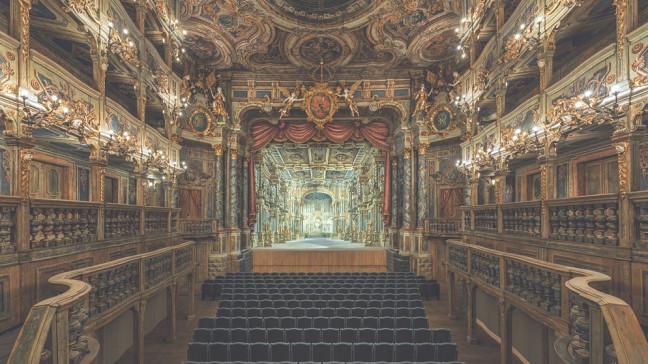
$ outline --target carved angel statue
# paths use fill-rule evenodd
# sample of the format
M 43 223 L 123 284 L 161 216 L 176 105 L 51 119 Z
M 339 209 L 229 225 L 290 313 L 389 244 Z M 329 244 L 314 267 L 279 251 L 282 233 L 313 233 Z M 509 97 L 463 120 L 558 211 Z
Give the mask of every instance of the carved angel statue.
M 415 108 L 412 114 L 412 118 L 420 112 L 425 112 L 429 109 L 429 105 L 427 103 L 428 98 L 432 92 L 432 90 L 429 92 L 426 91 L 425 84 L 421 84 L 420 90 L 414 94 L 414 98 L 416 102 L 415 104 Z
M 214 114 L 228 118 L 227 112 L 225 109 L 225 97 L 222 91 L 222 87 L 217 87 L 216 93 L 210 90 L 211 95 L 213 99 L 212 104 L 212 110 Z
M 284 105 L 280 111 L 280 119 L 285 116 L 287 116 L 292 108 L 293 103 L 298 101 L 302 101 L 305 99 L 301 98 L 297 98 L 297 96 L 295 92 L 289 92 L 286 88 L 280 87 L 279 88 L 279 89 L 282 95 L 287 96 L 286 99 L 284 99 L 283 103 Z
M 336 96 L 343 98 L 343 101 L 346 102 L 349 107 L 351 116 L 359 116 L 359 111 L 353 95 L 361 83 L 363 81 L 358 81 L 352 85 L 350 89 L 348 88 L 344 88 L 343 93 Z

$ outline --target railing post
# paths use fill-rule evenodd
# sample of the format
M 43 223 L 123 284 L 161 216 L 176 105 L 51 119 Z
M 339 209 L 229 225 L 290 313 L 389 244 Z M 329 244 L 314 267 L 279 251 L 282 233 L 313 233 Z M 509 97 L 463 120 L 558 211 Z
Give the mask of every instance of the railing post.
M 604 329 L 605 323 L 603 319 L 601 311 L 598 305 L 593 304 L 589 306 L 589 321 L 590 325 L 589 330 L 590 364 L 603 364 L 605 361 L 605 352 Z
M 69 364 L 69 339 L 68 316 L 68 309 L 59 309 L 56 314 L 52 323 L 53 326 L 51 331 L 52 335 L 51 341 L 52 341 L 53 364 Z
M 190 320 L 194 318 L 195 314 L 195 309 L 194 305 L 195 297 L 195 286 L 194 282 L 195 270 L 194 268 L 187 276 L 188 296 L 188 308 L 187 319 Z
M 469 344 L 476 344 L 479 342 L 475 336 L 474 331 L 476 324 L 476 293 L 477 285 L 473 284 L 470 278 L 467 281 L 467 298 L 468 302 L 467 311 L 467 335 L 466 339 Z
M 501 298 L 498 300 L 500 319 L 499 329 L 500 343 L 500 353 L 501 363 L 505 364 L 509 364 L 513 362 L 512 343 L 512 312 L 511 305 L 505 299 Z
M 172 284 L 167 287 L 167 336 L 166 341 L 171 343 L 176 341 L 176 318 L 177 296 L 177 282 L 174 281 Z
M 140 219 L 139 235 L 143 237 L 146 233 L 146 207 L 144 206 L 143 205 L 140 209 L 141 218 Z
M 453 320 L 456 319 L 455 310 L 454 312 L 455 304 L 454 302 L 455 298 L 456 290 L 455 273 L 453 272 L 448 272 L 448 281 L 449 285 L 448 300 L 448 317 Z
M 140 364 L 145 364 L 144 352 L 145 348 L 145 312 L 147 301 L 146 299 L 142 299 L 136 303 L 132 309 L 133 313 L 133 346 L 135 358 L 135 363 Z

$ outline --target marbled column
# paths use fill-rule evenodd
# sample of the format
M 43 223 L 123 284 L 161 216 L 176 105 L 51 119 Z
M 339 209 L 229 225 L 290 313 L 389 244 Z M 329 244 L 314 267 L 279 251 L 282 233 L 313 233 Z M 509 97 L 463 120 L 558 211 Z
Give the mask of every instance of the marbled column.
M 427 170 L 426 157 L 427 145 L 419 145 L 418 148 L 419 153 L 418 158 L 418 163 L 417 180 L 418 184 L 417 213 L 417 228 L 423 228 L 424 224 L 424 219 L 428 219 L 428 207 L 427 184 Z
M 238 160 L 238 153 L 236 149 L 229 149 L 229 175 L 228 186 L 229 190 L 228 207 L 228 227 L 238 227 L 238 217 L 240 213 L 239 208 L 240 208 L 238 192 L 239 185 Z
M 411 201 L 412 187 L 412 177 L 411 154 L 411 150 L 406 148 L 403 152 L 403 167 L 402 194 L 403 210 L 402 219 L 402 227 L 408 230 L 411 226 L 412 214 L 412 205 Z
M 400 199 L 398 198 L 399 194 L 398 183 L 398 157 L 393 157 L 391 161 L 392 165 L 391 172 L 392 196 L 391 197 L 392 201 L 391 208 L 391 226 L 397 226 L 398 222 L 398 208 Z
M 214 146 L 215 151 L 214 174 L 213 178 L 214 190 L 214 218 L 218 220 L 219 227 L 224 227 L 224 216 L 223 212 L 224 200 L 224 189 L 223 178 L 225 174 L 224 167 L 223 146 L 221 145 Z

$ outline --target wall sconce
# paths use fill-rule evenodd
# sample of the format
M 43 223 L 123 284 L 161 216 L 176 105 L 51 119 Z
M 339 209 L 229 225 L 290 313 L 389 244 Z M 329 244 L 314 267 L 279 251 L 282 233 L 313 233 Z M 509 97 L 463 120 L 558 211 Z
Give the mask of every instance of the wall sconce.
M 188 100 L 184 97 L 181 98 L 181 102 L 179 105 L 177 96 L 173 95 L 173 104 L 171 108 L 171 111 L 168 116 L 169 116 L 170 124 L 173 125 L 177 125 L 179 118 L 183 117 L 184 111 L 188 106 Z M 166 110 L 163 110 L 163 114 L 167 115 L 166 114 Z
M 132 157 L 135 153 L 137 149 L 137 141 L 131 137 L 129 133 L 125 131 L 116 136 L 113 130 L 108 130 L 108 140 L 103 141 L 101 137 L 101 133 L 99 133 L 99 143 L 101 148 L 107 152 L 107 153 L 124 157 L 128 160 L 132 159 Z

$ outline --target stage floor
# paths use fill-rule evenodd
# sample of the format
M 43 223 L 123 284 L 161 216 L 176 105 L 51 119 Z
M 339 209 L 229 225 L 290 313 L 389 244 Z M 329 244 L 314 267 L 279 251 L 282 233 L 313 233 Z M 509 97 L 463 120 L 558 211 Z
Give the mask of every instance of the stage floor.
M 276 249 L 281 250 L 316 250 L 326 249 L 331 250 L 344 249 L 382 249 L 384 248 L 367 247 L 362 243 L 353 243 L 349 241 L 326 238 L 308 238 L 304 239 L 287 241 L 286 243 L 275 244 L 271 247 L 256 247 L 253 249 L 266 250 L 272 250 Z

